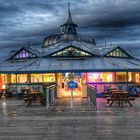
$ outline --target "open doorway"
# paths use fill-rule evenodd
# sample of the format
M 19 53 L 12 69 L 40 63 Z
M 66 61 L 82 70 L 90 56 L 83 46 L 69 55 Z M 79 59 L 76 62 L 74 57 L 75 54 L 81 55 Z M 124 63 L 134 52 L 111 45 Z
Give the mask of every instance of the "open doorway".
M 73 91 L 73 97 L 79 97 L 77 98 L 82 97 L 80 98 L 84 97 L 87 97 L 87 93 L 86 78 L 86 74 L 84 73 L 61 73 L 57 74 L 57 97 L 60 98 L 69 98 L 71 97 L 71 93 L 69 88 L 68 87 L 68 83 L 71 79 L 71 74 L 73 77 L 73 79 L 76 83 L 76 87 Z

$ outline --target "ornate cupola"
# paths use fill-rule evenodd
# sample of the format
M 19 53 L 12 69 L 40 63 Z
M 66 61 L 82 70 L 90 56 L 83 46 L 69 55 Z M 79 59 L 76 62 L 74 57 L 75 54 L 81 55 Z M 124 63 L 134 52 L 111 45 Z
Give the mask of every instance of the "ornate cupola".
M 61 24 L 61 33 L 64 34 L 77 34 L 76 29 L 76 28 L 79 26 L 72 21 L 72 20 L 70 8 L 70 1 L 68 4 L 68 17 L 66 21 L 62 26 Z
M 82 35 L 77 33 L 76 29 L 78 26 L 78 25 L 74 23 L 72 19 L 70 7 L 70 3 L 68 3 L 68 17 L 65 23 L 59 27 L 61 27 L 61 32 L 62 33 L 58 34 L 51 35 L 45 38 L 43 42 L 43 48 L 46 48 L 53 45 L 58 44 L 61 42 L 62 43 L 70 43 L 74 42 L 75 43 L 79 43 L 77 44 L 84 42 L 82 43 L 86 43 L 91 44 L 92 47 L 96 45 L 95 39 L 93 37 L 86 35 Z

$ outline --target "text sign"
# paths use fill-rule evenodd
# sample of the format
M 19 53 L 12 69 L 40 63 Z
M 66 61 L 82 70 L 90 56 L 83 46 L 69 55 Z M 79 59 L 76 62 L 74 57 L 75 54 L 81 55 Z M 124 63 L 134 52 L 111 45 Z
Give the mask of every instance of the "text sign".
M 76 82 L 72 80 L 68 82 L 68 86 L 70 89 L 74 89 L 76 86 Z

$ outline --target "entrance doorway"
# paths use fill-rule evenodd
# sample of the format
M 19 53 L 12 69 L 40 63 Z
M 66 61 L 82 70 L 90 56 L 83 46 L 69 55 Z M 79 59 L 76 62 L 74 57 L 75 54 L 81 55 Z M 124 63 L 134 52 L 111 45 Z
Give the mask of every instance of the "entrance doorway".
M 73 91 L 73 97 L 76 97 L 74 98 L 79 97 L 77 98 L 87 97 L 87 93 L 86 78 L 86 74 L 84 73 L 60 73 L 58 74 L 57 75 L 57 97 L 60 98 L 70 98 L 71 96 L 71 92 L 69 88 L 68 87 L 68 83 L 71 79 L 72 78 L 76 83 L 76 87 Z

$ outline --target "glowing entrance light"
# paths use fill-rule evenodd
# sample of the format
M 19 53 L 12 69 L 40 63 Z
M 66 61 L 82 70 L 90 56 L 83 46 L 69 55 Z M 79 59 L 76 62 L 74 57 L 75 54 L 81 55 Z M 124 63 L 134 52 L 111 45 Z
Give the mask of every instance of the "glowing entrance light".
M 2 85 L 2 89 L 6 89 L 6 85 Z

